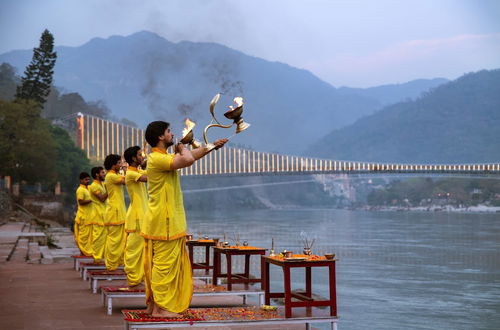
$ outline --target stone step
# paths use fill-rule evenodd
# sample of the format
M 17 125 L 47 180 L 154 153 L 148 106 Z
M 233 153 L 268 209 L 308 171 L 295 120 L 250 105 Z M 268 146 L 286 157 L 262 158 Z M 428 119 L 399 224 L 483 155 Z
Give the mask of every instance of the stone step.
M 30 232 L 31 224 L 32 223 L 26 223 L 22 230 L 23 233 L 26 233 Z
M 42 264 L 63 263 L 72 263 L 73 261 L 72 255 L 77 255 L 81 252 L 76 248 L 64 248 L 50 249 L 46 246 L 39 246 L 40 251 L 42 256 L 41 262 Z
M 22 239 L 18 239 L 17 244 L 15 247 L 14 251 L 11 256 L 9 260 L 11 262 L 26 262 L 28 254 L 29 244 L 29 240 L 24 238 Z
M 42 257 L 43 255 L 42 263 L 62 263 L 73 262 L 73 258 L 70 257 L 73 255 L 79 255 L 81 251 L 77 248 L 63 248 L 49 249 L 46 247 L 39 247 L 42 251 Z M 51 259 L 47 260 L 44 259 Z
M 0 243 L 0 263 L 2 263 L 7 262 L 9 258 L 13 252 L 14 249 L 17 241 L 17 236 L 16 239 L 10 242 L 4 243 Z
M 23 229 L 26 225 L 26 223 L 22 222 L 9 222 L 1 226 L 0 227 L 0 231 L 22 231 Z
M 39 246 L 40 254 L 41 252 L 41 257 L 40 262 L 43 264 L 50 264 L 54 263 L 54 259 L 50 249 L 49 250 L 48 246 Z
M 41 245 L 47 245 L 47 236 L 42 232 L 16 232 L 4 231 L 0 231 L 0 243 L 17 241 L 18 237 L 20 239 L 27 239 L 32 242 L 37 242 Z
M 8 234 L 14 232 L 18 233 L 22 231 L 25 226 L 25 222 L 8 222 L 0 226 L 0 263 L 8 262 L 7 261 L 14 251 L 18 239 L 18 235 L 14 234 Z
M 21 262 L 39 263 L 41 259 L 41 255 L 39 249 L 39 244 L 46 245 L 47 243 L 47 236 L 42 232 L 37 232 L 37 226 L 30 223 L 20 222 L 9 222 L 0 226 L 0 263 L 8 261 Z
M 34 264 L 38 264 L 41 262 L 42 256 L 40 251 L 39 244 L 36 242 L 30 242 L 29 244 L 28 261 L 26 262 Z

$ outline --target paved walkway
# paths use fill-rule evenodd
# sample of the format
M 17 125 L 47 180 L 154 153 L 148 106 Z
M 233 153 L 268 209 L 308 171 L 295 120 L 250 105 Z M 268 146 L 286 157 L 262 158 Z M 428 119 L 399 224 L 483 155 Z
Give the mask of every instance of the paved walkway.
M 87 283 L 82 281 L 76 271 L 72 270 L 72 263 L 44 265 L 40 264 L 16 263 L 7 263 L 0 265 L 0 290 L 1 294 L 0 307 L 0 328 L 5 329 L 123 329 L 121 314 L 107 316 L 101 304 L 99 295 L 93 295 L 90 291 Z
M 72 234 L 68 229 L 52 226 L 59 249 L 49 249 L 45 246 L 40 247 L 44 256 L 38 263 L 31 263 L 33 259 L 30 250 L 34 244 L 38 247 L 38 243 L 31 243 L 26 239 L 20 238 L 18 233 L 28 231 L 29 224 L 20 222 L 16 223 L 11 222 L 0 226 L 0 329 L 52 329 L 56 330 L 69 329 L 123 329 L 124 322 L 120 310 L 124 308 L 145 308 L 143 298 L 113 301 L 114 310 L 112 315 L 107 315 L 105 309 L 102 305 L 100 294 L 91 294 L 88 283 L 83 281 L 73 267 L 73 260 L 67 256 L 75 252 L 75 248 Z M 195 297 L 192 302 L 192 306 L 209 306 L 213 305 L 238 306 L 242 301 L 241 297 Z M 283 326 L 263 327 L 221 327 L 217 329 L 236 329 L 240 330 L 259 329 L 275 330 L 294 329 L 304 329 L 305 325 L 287 327 Z M 123 282 L 113 281 L 112 285 L 124 284 Z M 48 260 L 52 264 L 44 264 L 42 260 Z
M 92 294 L 87 283 L 82 280 L 74 269 L 72 261 L 65 263 L 58 263 L 46 265 L 11 262 L 0 264 L 0 290 L 1 294 L 0 305 L 0 329 L 46 329 L 63 330 L 72 329 L 76 330 L 85 329 L 123 329 L 123 320 L 119 309 L 124 308 L 143 308 L 143 299 L 133 300 L 124 300 L 121 306 L 118 299 L 114 304 L 114 315 L 107 315 L 101 301 L 100 294 Z M 241 297 L 220 297 L 216 299 L 208 297 L 201 297 L 193 300 L 193 305 L 200 306 L 209 306 L 215 303 L 230 306 L 241 303 Z M 265 327 L 268 330 L 304 329 L 306 325 Z M 239 330 L 264 329 L 264 327 L 224 327 L 219 329 L 235 329 Z

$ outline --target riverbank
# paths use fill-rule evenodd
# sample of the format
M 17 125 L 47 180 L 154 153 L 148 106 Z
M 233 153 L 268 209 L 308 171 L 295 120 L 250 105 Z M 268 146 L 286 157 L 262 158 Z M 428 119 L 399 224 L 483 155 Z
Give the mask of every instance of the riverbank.
M 320 207 L 307 205 L 287 204 L 275 204 L 269 203 L 264 207 L 258 207 L 251 209 L 243 209 L 246 211 L 278 211 L 309 210 L 341 210 L 364 211 L 377 211 L 400 212 L 437 212 L 460 213 L 477 213 L 479 214 L 486 213 L 490 214 L 495 213 L 500 213 L 500 207 L 490 206 L 480 204 L 476 206 L 462 207 L 457 207 L 450 205 L 439 205 L 408 207 L 400 206 L 370 206 L 366 205 L 354 207 L 337 207 L 325 204 Z M 218 211 L 232 211 L 233 207 L 224 207 L 227 205 L 218 206 Z M 185 209 L 189 213 L 195 211 L 200 211 L 200 209 L 190 205 L 190 207 Z
M 480 204 L 476 206 L 462 207 L 457 207 L 450 205 L 441 205 L 421 206 L 413 207 L 391 206 L 366 206 L 358 208 L 357 209 L 369 211 L 386 211 L 409 212 L 438 212 L 461 213 L 500 213 L 500 207 L 490 206 Z

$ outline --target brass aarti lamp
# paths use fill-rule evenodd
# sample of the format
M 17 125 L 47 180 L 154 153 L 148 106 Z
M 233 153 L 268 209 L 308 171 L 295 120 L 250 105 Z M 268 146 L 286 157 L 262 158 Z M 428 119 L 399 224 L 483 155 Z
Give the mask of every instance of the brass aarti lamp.
M 205 127 L 203 135 L 207 150 L 210 151 L 216 147 L 213 144 L 208 142 L 207 135 L 208 130 L 212 127 L 229 128 L 236 124 L 236 130 L 235 135 L 247 129 L 251 125 L 243 121 L 242 117 L 243 109 L 243 97 L 236 97 L 232 100 L 235 104 L 235 107 L 229 106 L 230 110 L 223 114 L 227 119 L 233 120 L 233 124 L 223 125 L 216 119 L 214 111 L 215 106 L 220 98 L 220 93 L 215 95 L 211 101 L 210 106 L 210 111 L 212 119 L 209 125 Z
M 186 127 L 182 130 L 182 139 L 179 141 L 183 144 L 190 144 L 193 149 L 197 149 L 197 148 L 201 147 L 201 143 L 194 138 L 193 129 L 193 128 L 197 125 L 188 118 L 186 118 L 185 123 Z

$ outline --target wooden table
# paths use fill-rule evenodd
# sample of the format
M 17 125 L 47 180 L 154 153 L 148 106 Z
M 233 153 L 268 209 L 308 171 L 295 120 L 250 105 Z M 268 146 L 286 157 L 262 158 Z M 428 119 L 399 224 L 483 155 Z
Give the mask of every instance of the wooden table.
M 250 259 L 251 255 L 264 255 L 266 250 L 265 248 L 251 247 L 240 247 L 231 247 L 227 248 L 223 247 L 214 247 L 214 257 L 213 284 L 217 286 L 217 278 L 227 278 L 227 289 L 232 291 L 232 284 L 237 283 L 242 283 L 246 285 L 253 283 L 261 283 L 261 287 L 263 288 L 263 278 L 250 278 Z M 245 262 L 244 273 L 232 274 L 232 257 L 237 255 L 245 255 Z M 227 274 L 221 274 L 221 256 L 223 253 L 226 257 L 227 265 Z M 264 266 L 262 262 L 260 266 Z
M 213 269 L 213 265 L 210 265 L 210 247 L 215 246 L 215 242 L 212 240 L 198 239 L 200 240 L 186 240 L 186 244 L 188 248 L 191 265 L 192 269 L 204 269 L 208 275 L 209 269 Z M 205 262 L 199 263 L 194 263 L 194 247 L 205 247 Z
M 314 260 L 308 259 L 301 261 L 287 261 L 283 258 L 279 257 L 275 257 L 261 256 L 263 266 L 262 269 L 262 278 L 264 278 L 265 302 L 269 306 L 271 298 L 284 298 L 285 302 L 285 316 L 288 318 L 292 317 L 292 307 L 305 307 L 330 306 L 330 316 L 337 316 L 336 288 L 335 259 L 329 260 L 323 257 L 319 257 Z M 323 300 L 319 301 L 312 298 L 312 294 L 311 271 L 312 267 L 328 267 L 329 271 L 329 290 L 330 296 L 329 300 Z M 284 292 L 270 292 L 270 279 L 269 272 L 271 264 L 282 267 L 284 275 Z M 291 285 L 290 268 L 305 268 L 305 292 L 291 292 Z M 300 301 L 292 301 L 292 298 L 295 298 Z

